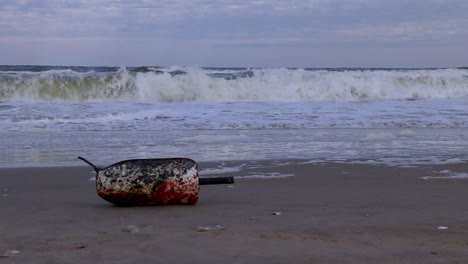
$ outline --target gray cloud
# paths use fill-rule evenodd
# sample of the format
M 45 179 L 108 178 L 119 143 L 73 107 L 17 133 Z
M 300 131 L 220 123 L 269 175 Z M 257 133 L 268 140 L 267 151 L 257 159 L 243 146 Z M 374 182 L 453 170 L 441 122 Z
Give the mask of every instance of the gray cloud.
M 84 36 L 100 36 L 105 35 L 120 36 L 128 34 L 133 37 L 137 35 L 154 34 L 171 35 L 170 32 L 179 35 L 186 33 L 190 36 L 195 37 L 187 28 L 200 34 L 215 37 L 219 35 L 237 34 L 266 35 L 270 36 L 283 35 L 289 37 L 331 31 L 345 32 L 349 35 L 356 34 L 373 34 L 372 27 L 382 30 L 387 28 L 393 31 L 407 27 L 418 28 L 421 33 L 433 33 L 428 27 L 442 23 L 446 28 L 449 20 L 452 28 L 467 27 L 466 13 L 468 6 L 465 0 L 391 1 L 337 0 L 243 1 L 224 0 L 212 1 L 205 0 L 195 1 L 169 0 L 151 1 L 78 0 L 74 1 L 19 1 L 7 0 L 2 2 L 0 10 L 0 24 L 4 25 L 0 31 L 3 36 L 51 36 L 55 37 L 75 35 Z
M 334 48 L 334 49 L 411 47 L 422 46 L 436 47 L 451 46 L 462 47 L 468 40 L 468 0 L 391 0 L 262 0 L 245 1 L 227 0 L 161 0 L 157 1 L 141 0 L 77 0 L 73 1 L 57 0 L 42 1 L 22 0 L 3 0 L 0 4 L 0 43 L 7 47 L 13 43 L 37 43 L 67 43 L 74 41 L 86 43 L 96 49 L 101 49 L 101 42 L 111 43 L 138 40 L 162 46 L 181 42 L 204 46 L 203 51 L 210 53 L 209 49 L 225 49 L 233 54 L 248 49 L 275 48 L 285 51 L 296 48 L 307 49 Z

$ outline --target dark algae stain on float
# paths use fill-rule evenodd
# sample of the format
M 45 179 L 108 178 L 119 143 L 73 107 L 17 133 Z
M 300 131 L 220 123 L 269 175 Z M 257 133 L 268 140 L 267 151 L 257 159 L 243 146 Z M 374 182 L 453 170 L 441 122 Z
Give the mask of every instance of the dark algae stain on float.
M 198 167 L 196 162 L 190 159 L 184 158 L 152 159 L 143 159 L 127 160 L 116 163 L 103 168 L 99 168 L 84 158 L 77 157 L 94 168 L 96 175 L 96 189 L 99 196 L 105 200 L 116 205 L 121 206 L 158 205 L 181 204 L 195 204 L 199 199 L 199 184 L 212 184 L 233 183 L 233 177 L 224 177 L 199 179 L 198 174 Z

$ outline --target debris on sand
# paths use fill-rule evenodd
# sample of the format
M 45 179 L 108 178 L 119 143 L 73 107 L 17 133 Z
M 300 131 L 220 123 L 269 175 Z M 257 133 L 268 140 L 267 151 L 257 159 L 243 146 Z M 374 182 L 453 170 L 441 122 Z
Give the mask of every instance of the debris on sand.
M 121 231 L 129 233 L 136 233 L 140 232 L 140 230 L 138 226 L 132 225 L 128 225 Z
M 4 254 L 0 255 L 0 258 L 8 258 L 8 257 L 17 255 L 21 253 L 20 251 L 16 250 L 7 250 Z
M 71 246 L 70 249 L 76 250 L 78 249 L 82 249 L 86 248 L 86 245 L 82 244 L 75 244 Z
M 221 225 L 210 225 L 208 226 L 201 226 L 197 227 L 196 231 L 199 232 L 213 231 L 220 230 L 224 230 L 227 229 L 223 226 Z

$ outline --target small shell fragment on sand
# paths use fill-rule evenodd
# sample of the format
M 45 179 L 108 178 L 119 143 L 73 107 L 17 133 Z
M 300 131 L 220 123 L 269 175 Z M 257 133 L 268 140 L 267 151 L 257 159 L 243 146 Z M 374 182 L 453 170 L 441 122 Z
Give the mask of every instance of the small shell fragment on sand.
M 131 233 L 136 233 L 140 232 L 140 230 L 138 226 L 132 225 L 128 225 L 121 231 Z
M 221 225 L 211 225 L 209 226 L 201 226 L 197 227 L 196 231 L 199 232 L 213 231 L 218 230 L 223 230 L 227 229 L 223 226 Z
M 272 212 L 272 215 L 278 216 L 282 214 L 281 212 Z
M 75 244 L 71 246 L 70 245 L 70 249 L 82 249 L 86 248 L 86 245 L 82 244 Z
M 7 250 L 4 255 L 10 256 L 20 254 L 21 252 L 17 250 Z
M 449 228 L 445 226 L 440 226 L 436 228 L 439 230 L 446 230 Z

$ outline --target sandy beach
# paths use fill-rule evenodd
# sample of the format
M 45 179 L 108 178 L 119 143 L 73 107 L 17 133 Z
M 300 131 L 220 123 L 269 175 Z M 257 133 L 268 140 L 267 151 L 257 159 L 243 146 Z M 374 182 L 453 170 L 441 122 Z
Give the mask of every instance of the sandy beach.
M 93 176 L 89 167 L 26 168 L 0 169 L 0 263 L 393 263 L 465 263 L 468 259 L 468 179 L 434 179 L 424 180 L 419 177 L 434 176 L 436 171 L 448 170 L 468 172 L 467 164 L 442 165 L 405 168 L 331 163 L 315 164 L 296 164 L 257 169 L 265 172 L 269 170 L 296 176 L 276 179 L 247 179 L 237 178 L 234 187 L 226 185 L 201 186 L 199 203 L 192 206 L 115 207 L 96 196 L 94 182 L 87 180 Z M 225 229 L 200 232 L 196 228 L 220 225 Z M 201 169 L 215 167 L 216 163 L 201 163 Z M 241 171 L 222 175 L 241 176 L 247 172 Z

